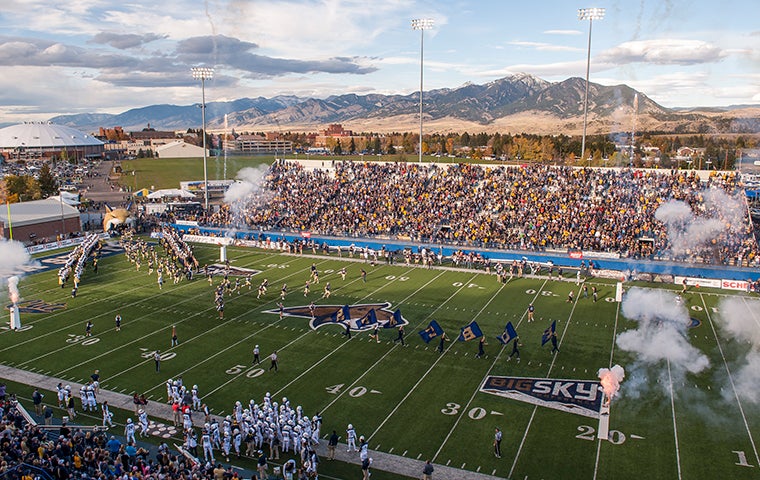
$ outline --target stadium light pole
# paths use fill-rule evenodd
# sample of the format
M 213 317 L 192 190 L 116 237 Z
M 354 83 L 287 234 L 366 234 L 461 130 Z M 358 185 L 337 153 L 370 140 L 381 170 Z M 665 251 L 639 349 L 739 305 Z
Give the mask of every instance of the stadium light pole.
M 605 8 L 582 8 L 578 10 L 578 19 L 582 21 L 589 20 L 588 42 L 587 57 L 584 105 L 583 131 L 582 140 L 582 146 L 581 161 L 585 161 L 585 150 L 587 126 L 588 103 L 589 87 L 590 60 L 591 46 L 591 37 L 593 20 L 600 20 L 604 18 L 605 12 Z
M 208 210 L 209 197 L 208 192 L 207 158 L 206 141 L 206 126 L 205 111 L 206 107 L 205 102 L 205 81 L 212 78 L 214 73 L 214 69 L 209 67 L 192 67 L 191 70 L 193 78 L 197 80 L 200 79 L 202 87 L 202 101 L 201 105 L 202 115 L 202 135 L 204 179 L 204 190 L 205 210 Z
M 413 30 L 420 30 L 420 73 L 419 124 L 419 162 L 422 163 L 423 121 L 423 63 L 424 41 L 424 30 L 432 29 L 434 22 L 432 19 L 412 19 L 411 24 Z

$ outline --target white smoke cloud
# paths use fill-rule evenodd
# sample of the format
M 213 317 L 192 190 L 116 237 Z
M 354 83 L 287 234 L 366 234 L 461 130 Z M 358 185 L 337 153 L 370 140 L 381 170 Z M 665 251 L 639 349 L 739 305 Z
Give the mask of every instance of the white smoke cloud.
M 236 177 L 239 181 L 230 186 L 224 197 L 224 202 L 230 204 L 247 201 L 249 196 L 254 195 L 262 190 L 262 183 L 270 167 L 263 164 L 256 167 L 246 167 L 242 169 L 237 173 Z
M 745 358 L 739 361 L 739 367 L 734 374 L 734 385 L 741 398 L 756 403 L 760 403 L 760 306 L 758 301 L 741 297 L 729 297 L 721 300 L 718 305 L 717 319 L 725 331 L 734 339 L 740 342 L 750 342 L 751 349 L 747 354 Z M 731 388 L 723 388 L 724 395 L 727 401 L 733 401 Z
M 620 333 L 616 341 L 617 347 L 636 355 L 632 374 L 628 375 L 633 382 L 626 382 L 626 390 L 635 389 L 647 386 L 642 380 L 651 377 L 650 373 L 639 372 L 637 367 L 659 369 L 660 382 L 663 386 L 670 382 L 664 382 L 665 361 L 669 362 L 674 383 L 682 382 L 686 373 L 700 373 L 711 365 L 707 356 L 689 343 L 686 333 L 690 320 L 687 309 L 673 292 L 662 290 L 651 290 L 639 288 L 631 288 L 625 295 L 622 305 L 622 312 L 625 317 L 638 323 L 637 328 Z
M 738 231 L 742 224 L 746 222 L 746 209 L 740 195 L 731 196 L 719 188 L 710 188 L 701 193 L 703 202 L 696 204 L 697 213 L 685 202 L 678 200 L 670 200 L 662 204 L 655 212 L 655 218 L 665 224 L 672 253 L 676 255 L 690 254 L 716 240 L 718 235 L 732 229 Z
M 231 230 L 227 233 L 234 237 L 236 228 L 245 228 L 247 224 L 246 219 L 251 210 L 256 206 L 265 203 L 272 193 L 264 189 L 264 183 L 270 167 L 264 163 L 256 167 L 246 167 L 241 169 L 236 176 L 239 181 L 231 185 L 225 194 L 224 201 L 228 204 L 230 211 L 230 224 Z
M 22 243 L 16 241 L 0 239 L 0 278 L 6 279 L 11 276 L 23 273 L 20 267 L 31 263 L 31 258 Z

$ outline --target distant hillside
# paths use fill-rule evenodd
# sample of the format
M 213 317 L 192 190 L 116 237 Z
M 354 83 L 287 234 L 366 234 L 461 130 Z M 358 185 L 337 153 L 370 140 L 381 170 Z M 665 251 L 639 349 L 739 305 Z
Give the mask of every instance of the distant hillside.
M 457 88 L 432 90 L 424 93 L 424 112 L 427 131 L 493 131 L 542 134 L 555 133 L 578 134 L 582 129 L 583 103 L 586 81 L 576 77 L 559 82 L 550 82 L 523 72 L 481 85 L 467 84 Z M 315 131 L 330 123 L 339 123 L 358 131 L 415 131 L 418 124 L 419 94 L 401 95 L 359 95 L 350 93 L 321 99 L 288 96 L 245 98 L 229 102 L 212 102 L 207 104 L 207 123 L 210 131 L 224 128 L 224 115 L 228 114 L 228 125 L 238 131 L 253 130 L 276 130 Z M 734 106 L 722 108 L 667 109 L 626 85 L 607 86 L 589 83 L 589 133 L 604 133 L 612 131 L 628 131 L 634 123 L 633 105 L 635 94 L 639 98 L 636 124 L 639 131 L 669 131 L 680 133 L 760 133 L 760 121 L 755 113 L 757 106 Z M 198 106 L 153 105 L 128 111 L 118 115 L 84 114 L 53 117 L 50 121 L 92 132 L 101 127 L 121 126 L 126 130 L 140 130 L 148 124 L 159 130 L 180 130 L 199 127 L 201 117 Z

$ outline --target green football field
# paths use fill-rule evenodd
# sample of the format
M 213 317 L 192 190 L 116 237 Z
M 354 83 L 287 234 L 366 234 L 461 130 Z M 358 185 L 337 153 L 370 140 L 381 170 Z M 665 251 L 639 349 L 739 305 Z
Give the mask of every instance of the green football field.
M 616 346 L 616 337 L 638 325 L 623 316 L 611 282 L 588 280 L 599 289 L 599 302 L 585 298 L 573 279 L 515 278 L 503 285 L 485 272 L 381 264 L 374 266 L 334 256 L 303 257 L 229 247 L 228 254 L 232 266 L 260 271 L 252 277 L 253 288 L 227 297 L 223 320 L 215 310 L 213 290 L 203 277 L 173 285 L 168 277 L 161 291 L 144 264 L 138 272 L 122 253 L 101 259 L 97 275 L 88 268 L 75 299 L 70 297 L 70 288 L 58 288 L 55 270 L 25 276 L 19 284 L 22 300 L 65 304 L 65 308 L 45 313 L 22 313 L 23 332 L 0 331 L 0 362 L 81 383 L 99 368 L 102 388 L 123 393 L 144 392 L 153 400 L 165 400 L 165 380 L 181 376 L 186 385 L 198 384 L 203 401 L 217 414 L 229 414 L 235 401 L 261 400 L 267 391 L 276 399 L 285 396 L 311 416 L 318 411 L 324 416 L 323 435 L 334 429 L 344 435 L 348 422 L 369 440 L 370 449 L 505 478 L 525 479 L 758 478 L 760 465 L 756 438 L 760 432 L 759 396 L 739 387 L 739 372 L 758 347 L 728 334 L 720 314 L 726 294 L 702 288 L 682 295 L 693 324 L 682 340 L 710 363 L 698 373 L 690 373 L 688 359 L 668 355 L 669 344 L 658 346 L 659 335 L 643 339 L 647 347 L 664 349 L 667 360 L 651 360 Z M 628 374 L 611 406 L 608 440 L 598 440 L 599 420 L 480 391 L 486 376 L 596 381 L 598 369 L 620 363 Z M 396 329 L 381 329 L 379 344 L 360 331 L 347 340 L 338 324 L 310 329 L 309 318 L 289 309 L 281 320 L 276 309 L 282 282 L 290 286 L 284 307 L 377 304 L 377 309 L 400 310 L 406 321 L 406 347 L 394 342 Z M 477 341 L 457 342 L 460 329 L 475 319 L 486 336 L 485 357 L 476 359 Z M 522 341 L 520 361 L 496 340 L 510 320 Z M 417 333 L 435 319 L 451 339 L 439 354 L 437 338 L 426 345 Z M 760 332 L 760 300 L 743 293 L 730 298 L 742 306 Z M 276 349 L 280 360 L 278 372 L 270 371 L 268 359 L 252 366 L 252 348 L 260 344 L 263 358 Z M 551 343 L 541 347 L 541 334 L 556 319 L 559 353 L 551 354 Z M 219 253 L 217 246 L 193 245 L 201 264 L 214 263 Z M 302 288 L 315 262 L 322 281 L 305 297 Z M 501 459 L 494 456 L 492 444 L 495 426 L 504 430 Z M 268 293 L 257 300 L 256 288 L 263 278 L 270 280 Z M 156 374 L 152 354 L 159 349 L 162 354 L 161 372 Z M 331 299 L 321 299 L 325 282 L 332 283 Z M 83 337 L 88 318 L 94 323 L 93 337 Z M 176 327 L 180 345 L 171 348 L 172 325 Z M 535 304 L 535 321 L 528 323 L 526 308 Z M 121 332 L 114 331 L 115 314 L 123 316 Z M 348 271 L 344 281 L 338 273 L 343 266 Z M 360 269 L 367 270 L 366 282 L 361 280 Z M 566 301 L 571 290 L 576 300 Z

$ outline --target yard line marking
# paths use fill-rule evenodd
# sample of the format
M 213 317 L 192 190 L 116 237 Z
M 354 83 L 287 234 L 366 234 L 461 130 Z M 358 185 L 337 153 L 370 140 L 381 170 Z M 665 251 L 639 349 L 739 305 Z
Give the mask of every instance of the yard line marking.
M 668 357 L 667 361 L 668 373 L 669 384 L 669 388 L 671 400 L 671 406 L 673 422 L 676 459 L 677 463 L 678 479 L 680 480 L 682 477 L 681 471 L 680 456 L 676 418 L 676 415 L 674 401 L 673 386 L 671 372 L 670 361 Z
M 538 406 L 534 406 L 534 408 L 525 431 L 509 473 L 506 477 L 510 478 L 512 477 L 529 431 L 532 424 L 533 419 L 538 408 Z M 569 328 L 574 311 L 578 303 L 576 294 L 576 300 L 573 302 L 572 307 L 562 334 L 559 340 L 559 345 L 562 345 L 565 336 Z M 557 356 L 555 353 L 550 364 L 545 378 L 548 378 L 553 368 Z M 580 287 L 578 292 L 580 294 Z M 536 293 L 538 295 L 540 291 Z
M 613 357 L 616 341 L 617 330 L 618 326 L 618 322 L 620 315 L 620 302 L 617 302 L 616 308 L 615 319 L 612 338 L 611 347 L 610 357 L 609 361 L 608 368 L 612 368 Z M 597 438 L 598 443 L 595 460 L 593 480 L 597 480 L 598 468 L 600 459 L 601 447 L 601 442 L 604 440 Z M 573 370 L 575 371 L 575 367 Z
M 469 410 L 468 408 L 474 397 L 479 392 L 480 382 L 479 382 L 477 387 L 468 401 L 468 402 L 459 415 L 441 444 L 439 448 L 433 456 L 431 461 L 435 462 L 436 459 L 463 417 L 464 413 Z M 503 283 L 498 290 L 494 294 L 486 303 L 481 310 L 474 318 L 478 318 L 482 313 L 499 294 L 508 283 Z M 501 353 L 503 350 L 503 345 L 500 349 L 499 354 L 495 355 L 494 359 L 486 375 L 492 370 Z
M 416 389 L 429 373 L 445 355 L 439 355 L 429 368 L 406 394 L 396 405 L 392 411 L 387 415 L 371 435 L 367 439 L 371 439 L 385 424 L 395 413 L 405 401 Z M 465 283 L 460 287 L 433 311 L 417 324 L 417 327 L 424 324 L 436 312 L 470 284 L 479 275 L 476 273 Z M 362 378 L 370 373 L 370 371 L 376 367 L 382 359 L 380 359 L 368 369 L 356 380 L 352 386 Z M 406 298 L 410 298 L 431 282 L 428 282 Z M 454 345 L 453 341 L 444 353 L 448 352 Z M 398 346 L 396 345 L 385 354 L 387 355 Z M 434 278 L 436 279 L 441 275 L 440 274 Z M 335 402 L 334 400 L 331 404 Z
M 192 369 L 225 352 L 247 340 L 264 330 L 276 325 L 280 322 L 285 321 L 284 320 L 278 320 L 264 327 L 222 350 L 216 352 L 202 361 L 195 364 L 182 371 L 179 375 L 185 374 Z M 182 345 L 186 345 L 194 340 L 201 338 L 213 331 L 229 324 L 234 318 L 229 320 L 195 336 L 182 343 Z M 127 369 L 117 373 L 113 377 L 121 375 L 145 363 L 149 363 L 153 359 L 147 359 L 146 361 L 138 363 Z M 163 382 L 148 389 L 148 391 L 164 386 Z M 300 273 L 301 272 L 295 272 L 281 279 L 284 280 Z M 215 307 L 211 307 L 202 311 L 205 312 L 216 309 Z M 322 261 L 317 265 L 321 265 L 329 260 Z M 171 347 L 170 351 L 175 347 Z M 266 302 L 265 305 L 270 302 Z M 242 313 L 247 314 L 248 312 Z
M 384 354 L 371 366 L 365 370 L 363 374 L 352 382 L 347 388 L 340 393 L 330 402 L 319 411 L 323 413 L 347 392 L 353 387 L 392 352 L 396 349 L 399 345 L 394 342 L 393 346 Z M 411 298 L 423 289 L 442 276 L 444 272 L 440 272 L 439 274 L 432 278 L 427 282 L 405 298 L 400 301 L 397 305 L 402 305 Z M 277 394 L 289 386 L 295 381 L 308 373 L 316 364 L 312 367 L 311 367 L 281 389 L 275 394 Z M 368 443 L 372 437 L 371 434 L 367 439 Z M 335 352 L 333 350 L 328 356 Z M 414 270 L 408 270 L 409 273 Z M 321 359 L 318 363 L 322 363 Z
M 150 335 L 146 335 L 125 344 L 120 345 L 117 349 L 113 349 L 100 355 L 87 359 L 91 361 L 110 354 L 119 349 L 143 340 Z M 228 320 L 205 332 L 189 339 L 182 343 L 183 345 L 206 334 L 216 329 L 227 325 L 237 317 L 233 317 L 232 319 Z M 142 365 L 150 362 L 153 359 L 149 358 L 111 376 L 112 379 Z M 186 322 L 199 315 L 204 314 L 215 309 L 215 307 L 210 307 L 200 311 L 193 315 L 174 323 L 174 325 Z M 167 326 L 155 331 L 151 335 L 155 335 L 169 329 L 169 324 Z M 60 376 L 60 374 L 67 371 L 80 366 L 81 365 L 76 365 L 61 371 L 55 376 Z M 297 271 L 283 278 L 283 280 L 297 274 Z M 182 302 L 183 303 L 194 300 L 194 296 Z M 170 347 L 167 351 L 172 351 L 175 347 Z M 158 388 L 156 385 L 150 389 Z M 78 345 L 75 343 L 68 346 Z M 162 382 L 159 386 L 163 386 Z M 56 351 L 47 354 L 55 353 Z M 109 331 L 114 329 L 109 329 Z
M 274 393 L 275 397 L 278 395 L 292 384 L 310 372 L 311 370 L 336 353 L 349 342 L 345 342 L 333 350 L 305 371 Z M 301 335 L 279 349 L 282 350 L 295 343 L 313 331 L 307 328 L 306 332 Z M 205 395 L 207 396 L 219 390 L 234 380 L 240 377 L 244 373 L 242 372 Z M 347 284 L 342 286 L 338 289 L 346 287 L 356 282 L 360 279 L 358 277 Z M 389 282 L 377 288 L 374 293 L 384 288 L 392 282 Z M 407 274 L 411 272 L 411 270 L 407 270 Z M 336 332 L 333 337 L 337 336 Z M 324 413 L 324 409 L 320 411 Z M 371 292 L 368 296 L 372 294 Z
M 716 341 L 720 353 L 732 388 L 737 402 L 742 419 L 755 455 L 756 460 L 760 465 L 760 456 L 747 421 L 746 416 L 735 385 L 732 374 L 730 370 L 714 325 L 711 314 L 709 312 L 704 299 L 700 293 L 701 300 Z M 753 318 L 757 321 L 757 317 L 754 312 L 754 309 L 749 309 Z
M 94 320 L 107 315 L 109 316 L 118 311 L 122 308 L 135 306 L 148 305 L 150 301 L 164 294 L 160 290 L 159 293 L 141 299 L 119 308 L 110 310 L 93 317 L 88 317 L 89 319 Z M 29 339 L 23 342 L 19 342 L 0 350 L 2 352 L 48 336 L 53 335 L 62 331 L 69 331 L 76 326 L 70 324 L 61 328 Z M 38 356 L 37 358 L 41 358 L 60 351 L 64 349 L 78 345 L 78 341 L 67 345 L 55 351 Z M 70 313 L 76 309 L 88 307 L 94 304 L 103 303 L 104 299 L 100 299 L 67 311 Z M 187 281 L 186 283 L 172 290 L 174 291 L 185 288 L 196 284 Z M 128 293 L 145 288 L 147 284 L 139 284 L 139 286 L 122 293 Z M 152 311 L 134 320 L 144 318 L 157 312 Z M 104 333 L 115 331 L 115 326 L 104 330 Z M 46 320 L 60 314 L 61 313 L 53 313 L 52 315 L 45 317 Z M 184 303 L 194 300 L 194 296 L 181 303 Z M 158 311 L 167 310 L 175 306 L 173 305 Z M 29 361 L 18 364 L 22 365 L 29 362 Z M 178 323 L 184 322 L 186 319 Z M 129 281 L 134 280 L 130 278 Z

